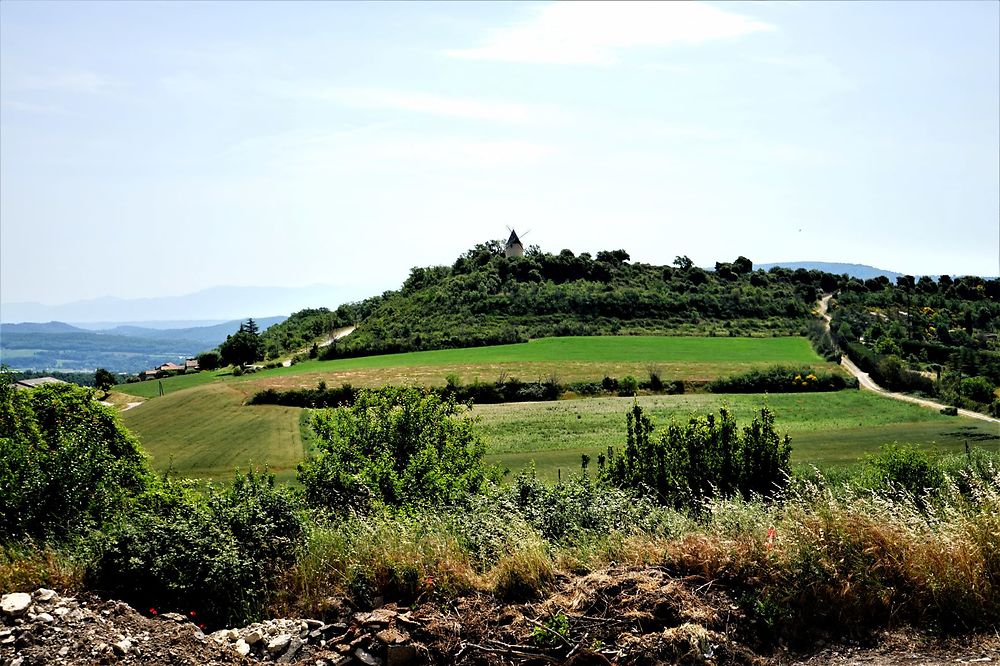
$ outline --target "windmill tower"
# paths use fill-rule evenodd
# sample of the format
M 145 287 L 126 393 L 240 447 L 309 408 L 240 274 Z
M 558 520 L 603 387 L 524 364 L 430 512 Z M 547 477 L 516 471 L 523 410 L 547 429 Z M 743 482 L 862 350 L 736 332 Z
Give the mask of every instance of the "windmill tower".
M 505 246 L 505 257 L 520 257 L 524 255 L 524 248 L 515 231 L 512 228 L 510 235 Z

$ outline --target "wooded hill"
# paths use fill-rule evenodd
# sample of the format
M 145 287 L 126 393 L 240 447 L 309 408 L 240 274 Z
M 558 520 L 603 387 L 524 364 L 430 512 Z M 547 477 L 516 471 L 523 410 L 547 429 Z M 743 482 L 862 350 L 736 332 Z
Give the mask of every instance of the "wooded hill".
M 478 245 L 458 258 L 453 265 L 413 269 L 401 289 L 335 309 L 302 310 L 263 334 L 269 356 L 299 349 L 339 327 L 358 324 L 357 331 L 323 351 L 327 358 L 333 357 L 519 342 L 535 337 L 612 334 L 674 334 L 761 335 L 805 333 L 816 300 L 822 291 L 835 289 L 841 281 L 837 277 L 816 271 L 777 269 L 754 272 L 751 260 L 741 257 L 731 263 L 718 263 L 714 272 L 698 268 L 686 257 L 678 257 L 670 267 L 631 262 L 625 250 L 575 254 L 570 249 L 554 254 L 531 250 L 522 257 L 505 257 L 501 243 L 495 241 Z
M 269 358 L 304 349 L 341 327 L 358 325 L 351 335 L 312 353 L 329 358 L 510 343 L 548 336 L 639 334 L 759 336 L 764 335 L 810 335 L 821 354 L 833 360 L 842 349 L 885 386 L 918 392 L 984 411 L 1000 411 L 993 392 L 1000 381 L 1000 280 L 970 276 L 938 278 L 901 276 L 893 283 L 883 275 L 867 280 L 815 270 L 774 267 L 757 271 L 745 256 L 706 271 L 679 255 L 670 267 L 633 262 L 624 250 L 576 254 L 566 249 L 555 255 L 532 248 L 522 257 L 506 257 L 499 241 L 478 245 L 459 257 L 452 266 L 414 268 L 400 289 L 331 310 L 323 308 L 300 311 L 262 334 Z M 823 293 L 834 293 L 832 336 L 826 332 L 812 310 Z

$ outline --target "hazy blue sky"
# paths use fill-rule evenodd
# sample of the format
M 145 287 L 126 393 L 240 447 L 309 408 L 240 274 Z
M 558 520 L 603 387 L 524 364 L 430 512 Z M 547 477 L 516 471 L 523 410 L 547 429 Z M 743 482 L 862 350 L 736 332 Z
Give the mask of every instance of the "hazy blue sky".
M 685 253 L 704 266 L 744 254 L 756 262 L 815 260 L 859 262 L 910 273 L 1000 273 L 1000 6 L 997 2 L 548 4 L 542 3 L 68 3 L 3 1 L 0 6 L 0 299 L 58 302 L 105 295 L 128 297 L 180 294 L 219 284 L 292 286 L 316 283 L 398 285 L 411 266 L 448 263 L 474 243 L 505 236 L 509 224 L 548 251 L 626 248 L 635 260 L 664 264 Z

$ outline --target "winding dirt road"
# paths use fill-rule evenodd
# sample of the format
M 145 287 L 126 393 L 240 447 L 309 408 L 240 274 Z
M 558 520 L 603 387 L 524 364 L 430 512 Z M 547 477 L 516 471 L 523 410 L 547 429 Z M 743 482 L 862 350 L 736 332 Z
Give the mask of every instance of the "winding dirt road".
M 891 398 L 938 410 L 946 407 L 946 405 L 930 400 L 889 391 L 876 384 L 868 374 L 864 372 L 844 354 L 841 359 L 841 366 L 851 374 L 858 379 L 861 388 L 872 391 Z M 827 294 L 819 301 L 818 314 L 823 318 L 827 331 L 829 331 L 831 318 L 828 312 L 829 302 L 833 294 Z M 1000 420 L 981 413 L 963 409 L 957 409 L 960 415 L 992 423 L 998 425 L 998 432 L 1000 432 Z

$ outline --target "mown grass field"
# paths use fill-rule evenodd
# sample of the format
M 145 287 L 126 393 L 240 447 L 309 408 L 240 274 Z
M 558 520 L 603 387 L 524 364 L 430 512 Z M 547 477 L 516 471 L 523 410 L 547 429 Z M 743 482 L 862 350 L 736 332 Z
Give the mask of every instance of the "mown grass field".
M 275 406 L 243 407 L 244 394 L 228 383 L 217 383 L 168 394 L 122 413 L 124 424 L 137 435 L 157 470 L 171 470 L 180 476 L 196 478 L 213 479 L 230 477 L 237 468 L 247 469 L 251 465 L 263 467 L 265 463 L 280 481 L 294 480 L 296 466 L 303 458 L 303 448 L 299 425 L 300 409 Z
M 640 336 L 546 338 L 520 344 L 407 353 L 325 361 L 310 361 L 286 368 L 275 368 L 236 378 L 227 372 L 206 372 L 132 384 L 119 385 L 115 390 L 145 398 L 158 397 L 161 383 L 165 394 L 216 381 L 250 385 L 250 392 L 271 386 L 280 388 L 313 387 L 321 380 L 330 385 L 382 386 L 386 384 L 443 385 L 446 375 L 457 375 L 463 382 L 494 381 L 502 374 L 526 380 L 557 378 L 562 382 L 598 380 L 607 375 L 618 378 L 631 374 L 643 380 L 654 367 L 663 379 L 702 382 L 718 377 L 776 364 L 807 365 L 828 370 L 838 368 L 816 355 L 807 339 L 798 337 L 748 338 Z

